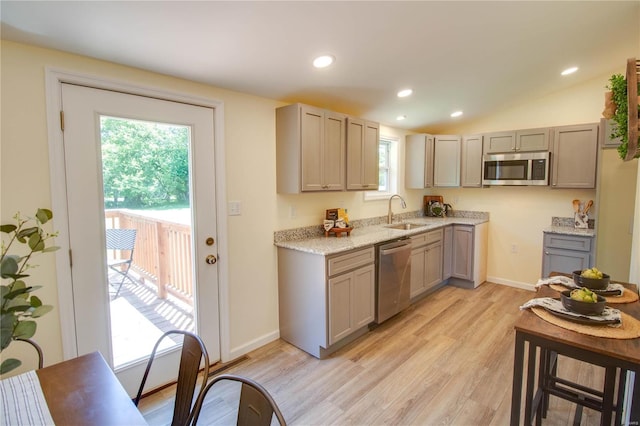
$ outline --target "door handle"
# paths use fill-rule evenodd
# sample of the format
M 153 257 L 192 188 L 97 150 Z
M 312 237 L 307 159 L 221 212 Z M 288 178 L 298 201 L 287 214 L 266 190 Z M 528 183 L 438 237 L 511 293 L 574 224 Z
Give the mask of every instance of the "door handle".
M 212 265 L 216 263 L 217 261 L 217 259 L 215 255 L 211 255 L 211 254 L 207 256 L 205 260 L 206 263 Z

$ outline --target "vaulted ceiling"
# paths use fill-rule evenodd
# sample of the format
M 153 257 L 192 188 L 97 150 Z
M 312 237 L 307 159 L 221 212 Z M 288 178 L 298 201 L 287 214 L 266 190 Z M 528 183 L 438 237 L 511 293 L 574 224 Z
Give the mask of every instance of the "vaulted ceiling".
M 264 1 L 4 1 L 0 2 L 1 38 L 70 52 L 286 102 L 302 102 L 362 117 L 400 128 L 425 131 L 450 124 L 452 111 L 465 111 L 457 120 L 468 120 L 581 83 L 610 72 L 623 70 L 627 58 L 640 56 L 640 1 L 360 1 L 286 2 Z M 310 63 L 318 54 L 333 54 L 336 63 L 325 69 L 314 69 Z M 404 88 L 413 88 L 413 96 L 399 99 L 395 93 Z M 576 73 L 562 78 L 560 71 L 571 66 L 580 67 Z M 395 121 L 400 114 L 407 119 Z

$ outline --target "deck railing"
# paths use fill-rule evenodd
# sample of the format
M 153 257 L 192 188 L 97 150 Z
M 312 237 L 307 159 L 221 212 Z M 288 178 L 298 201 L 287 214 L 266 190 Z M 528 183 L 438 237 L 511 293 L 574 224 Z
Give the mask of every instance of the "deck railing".
M 191 237 L 191 226 L 146 216 L 141 214 L 123 210 L 105 210 L 106 228 L 132 228 L 137 230 L 132 268 L 140 277 L 143 281 L 148 280 L 156 285 L 158 297 L 165 300 L 168 292 L 189 304 L 193 304 L 193 287 Z

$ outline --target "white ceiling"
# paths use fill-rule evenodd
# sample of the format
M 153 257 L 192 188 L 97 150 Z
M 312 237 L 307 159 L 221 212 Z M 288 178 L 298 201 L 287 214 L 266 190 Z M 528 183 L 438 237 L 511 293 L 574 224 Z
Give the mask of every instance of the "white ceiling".
M 447 1 L 301 2 L 141 1 L 42 1 L 0 1 L 2 38 L 71 52 L 286 102 L 302 102 L 374 120 L 399 128 L 427 130 L 449 125 L 453 110 L 465 110 L 460 120 L 468 120 L 581 83 L 614 70 L 623 70 L 628 58 L 640 56 L 640 1 L 528 1 Z M 334 54 L 337 63 L 326 70 L 313 69 L 310 62 L 317 54 Z M 404 99 L 396 98 L 397 90 L 412 87 L 415 95 Z M 560 70 L 575 65 L 581 69 L 570 77 L 560 77 Z M 408 116 L 404 122 L 394 120 L 399 114 Z

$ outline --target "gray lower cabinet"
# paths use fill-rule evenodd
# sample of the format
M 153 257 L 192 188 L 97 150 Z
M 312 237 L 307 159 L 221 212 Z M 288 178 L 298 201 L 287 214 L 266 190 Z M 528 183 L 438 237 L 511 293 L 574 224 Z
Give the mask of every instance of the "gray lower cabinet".
M 282 248 L 278 248 L 279 315 L 280 337 L 284 340 L 318 358 L 323 358 L 369 330 L 367 325 L 375 320 L 375 254 L 373 246 L 364 248 L 329 256 Z
M 477 225 L 466 225 L 456 224 L 452 226 L 451 269 L 451 276 L 449 283 L 467 288 L 475 288 L 485 282 L 487 277 L 486 273 L 488 236 L 488 223 L 484 223 Z
M 443 234 L 444 232 L 443 243 L 443 280 L 446 280 L 450 278 L 452 274 L 452 267 L 453 245 L 453 225 L 449 225 L 444 227 Z
M 574 271 L 591 268 L 595 262 L 595 249 L 594 238 L 590 236 L 571 235 L 545 232 L 544 236 L 542 277 L 548 277 L 551 272 L 558 272 L 571 273 Z
M 411 261 L 411 271 L 410 298 L 416 297 L 440 284 L 443 280 L 443 228 L 412 236 L 411 239 L 412 248 Z

